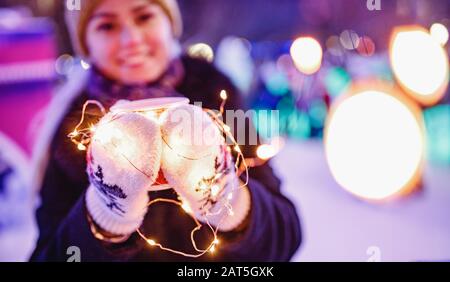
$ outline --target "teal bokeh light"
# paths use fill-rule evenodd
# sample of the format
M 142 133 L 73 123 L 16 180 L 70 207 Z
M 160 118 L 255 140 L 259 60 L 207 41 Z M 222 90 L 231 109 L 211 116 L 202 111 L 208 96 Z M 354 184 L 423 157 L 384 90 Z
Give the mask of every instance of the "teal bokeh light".
M 329 94 L 333 97 L 337 97 L 346 90 L 349 86 L 351 82 L 351 78 L 347 71 L 340 67 L 334 67 L 336 68 L 331 68 L 327 73 L 324 80 L 326 89 Z
M 443 104 L 435 106 L 424 111 L 424 115 L 426 128 L 427 142 L 427 157 L 431 162 L 439 164 L 445 164 L 450 165 L 450 104 Z

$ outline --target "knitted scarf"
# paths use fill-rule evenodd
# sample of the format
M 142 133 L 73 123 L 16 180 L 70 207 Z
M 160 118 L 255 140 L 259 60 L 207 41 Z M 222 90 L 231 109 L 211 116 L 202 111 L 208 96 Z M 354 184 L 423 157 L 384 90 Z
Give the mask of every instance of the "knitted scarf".
M 106 109 L 112 106 L 117 101 L 121 99 L 132 100 L 137 100 L 151 98 L 182 96 L 182 95 L 176 92 L 175 88 L 184 79 L 184 69 L 180 59 L 176 59 L 171 62 L 168 68 L 157 81 L 140 85 L 127 85 L 110 79 L 104 76 L 95 66 L 91 68 L 87 83 L 87 90 L 88 98 L 100 101 Z

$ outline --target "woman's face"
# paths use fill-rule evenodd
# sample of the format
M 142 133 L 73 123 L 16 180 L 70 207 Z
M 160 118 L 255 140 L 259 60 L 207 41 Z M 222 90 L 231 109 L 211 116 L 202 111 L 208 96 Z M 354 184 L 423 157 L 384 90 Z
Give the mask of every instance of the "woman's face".
M 108 77 L 126 84 L 141 84 L 155 81 L 167 68 L 176 51 L 176 41 L 173 35 L 169 19 L 160 6 L 148 0 L 104 0 L 94 11 L 87 26 L 86 40 L 90 61 L 96 66 Z

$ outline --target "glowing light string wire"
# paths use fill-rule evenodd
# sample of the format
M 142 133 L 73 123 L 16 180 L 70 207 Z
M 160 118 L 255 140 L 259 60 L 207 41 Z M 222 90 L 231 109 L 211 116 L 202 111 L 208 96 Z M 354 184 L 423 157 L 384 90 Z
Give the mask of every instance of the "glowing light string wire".
M 191 239 L 191 244 L 197 253 L 188 253 L 172 249 L 164 246 L 149 238 L 138 228 L 136 231 L 142 239 L 146 241 L 151 246 L 156 246 L 162 250 L 187 257 L 197 258 L 209 252 L 214 252 L 215 248 L 219 243 L 217 234 L 222 222 L 226 216 L 233 216 L 233 211 L 230 202 L 231 197 L 237 187 L 233 186 L 225 201 L 220 209 L 214 213 L 207 211 L 203 218 L 206 224 L 211 231 L 214 239 L 209 243 L 207 249 L 202 249 L 198 248 L 194 236 L 197 231 L 201 229 L 203 225 L 200 222 L 192 213 L 192 212 L 183 202 L 170 199 L 160 198 L 149 201 L 148 206 L 161 202 L 173 204 L 180 207 L 194 220 L 196 227 L 192 230 L 190 235 Z M 219 113 L 209 109 L 203 109 L 211 118 L 225 136 L 229 138 L 237 155 L 235 163 L 235 172 L 238 178 L 245 170 L 246 174 L 245 182 L 238 187 L 238 189 L 245 187 L 248 183 L 249 178 L 247 161 L 252 159 L 246 159 L 243 155 L 236 141 L 229 128 L 222 120 L 225 105 L 227 97 L 226 91 L 222 90 L 220 94 L 221 102 Z M 74 144 L 76 144 L 79 150 L 85 150 L 97 128 L 93 124 L 88 128 L 80 129 L 85 119 L 86 110 L 88 105 L 93 104 L 97 106 L 101 111 L 103 115 L 107 115 L 105 109 L 101 103 L 95 100 L 89 100 L 84 103 L 82 110 L 82 116 L 80 121 L 75 128 L 68 136 Z M 224 214 L 215 228 L 209 222 L 208 217 L 214 215 L 219 215 L 223 210 L 224 207 L 228 210 L 228 214 Z M 212 189 L 216 182 L 226 176 L 222 173 L 217 173 L 212 179 L 210 184 L 205 189 Z M 136 169 L 148 177 L 150 177 L 134 165 L 126 156 L 122 154 L 125 159 Z M 121 116 L 121 112 L 114 115 L 107 123 L 112 122 Z M 179 156 L 188 160 L 197 160 L 199 159 L 187 157 L 175 152 Z M 170 150 L 174 150 L 164 138 L 163 140 Z M 158 111 L 152 111 L 158 116 L 163 110 Z M 218 194 L 219 197 L 223 195 L 224 188 Z M 230 145 L 227 145 L 227 152 L 230 153 Z M 139 113 L 147 113 L 143 111 L 135 111 Z M 76 138 L 81 137 L 80 141 Z

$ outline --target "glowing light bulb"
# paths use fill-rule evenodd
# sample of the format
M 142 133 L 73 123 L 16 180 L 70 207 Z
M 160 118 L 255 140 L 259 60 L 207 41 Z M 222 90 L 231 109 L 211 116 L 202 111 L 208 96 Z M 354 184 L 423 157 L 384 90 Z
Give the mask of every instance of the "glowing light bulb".
M 79 142 L 77 146 L 78 150 L 83 151 L 87 150 L 86 149 L 86 146 L 80 143 Z
M 223 89 L 220 93 L 220 96 L 222 100 L 226 100 L 227 98 L 227 92 L 224 90 Z
M 75 130 L 71 132 L 68 136 L 71 137 L 76 137 L 78 134 L 78 132 L 75 128 Z
M 152 245 L 150 246 L 155 246 L 156 244 L 156 242 L 154 240 L 150 239 L 147 240 L 148 244 Z

